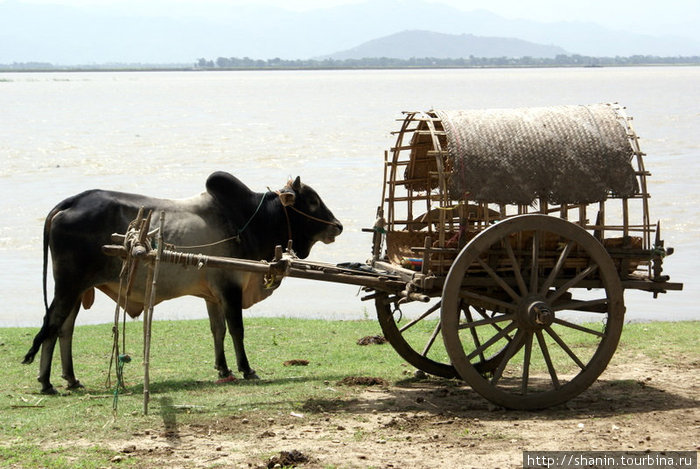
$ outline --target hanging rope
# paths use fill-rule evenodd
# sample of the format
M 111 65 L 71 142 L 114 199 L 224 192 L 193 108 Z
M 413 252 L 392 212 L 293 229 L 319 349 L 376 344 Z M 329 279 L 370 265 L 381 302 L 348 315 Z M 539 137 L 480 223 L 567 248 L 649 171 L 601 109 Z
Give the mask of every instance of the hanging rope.
M 146 245 L 146 249 L 150 249 L 147 230 L 152 213 L 143 218 L 143 207 L 138 212 L 136 219 L 130 223 L 125 234 L 123 243 L 126 253 L 119 276 L 119 287 L 115 309 L 114 320 L 112 331 L 113 343 L 106 383 L 107 388 L 112 388 L 112 367 L 115 366 L 115 380 L 113 394 L 113 411 L 115 418 L 117 413 L 119 389 L 126 390 L 123 373 L 124 364 L 131 362 L 131 357 L 125 353 L 126 347 L 126 313 L 128 309 L 128 301 L 130 291 L 139 260 L 133 257 L 132 250 L 136 245 Z M 123 317 L 122 320 L 121 349 L 120 344 L 119 321 L 121 313 Z
M 131 260 L 130 249 L 127 249 L 127 256 L 123 262 L 122 267 L 122 273 L 120 273 L 120 282 L 118 296 L 115 310 L 114 323 L 112 330 L 113 339 L 113 343 L 106 385 L 107 388 L 111 388 L 112 367 L 116 358 L 115 375 L 115 380 L 113 394 L 113 414 L 115 418 L 117 413 L 119 388 L 125 389 L 123 377 L 123 370 L 124 364 L 130 361 L 130 356 L 120 353 L 119 338 L 119 316 L 121 312 L 121 299 L 124 286 L 125 272 L 129 271 Z M 125 327 L 122 334 L 122 350 L 125 349 Z M 126 304 L 127 300 L 125 298 L 125 306 L 124 311 L 126 311 Z
M 124 388 L 123 375 L 123 368 L 125 364 L 131 362 L 131 357 L 127 354 L 120 354 L 117 361 L 117 365 L 115 369 L 116 372 L 117 382 L 115 385 L 113 393 L 113 412 L 115 416 L 118 408 L 118 401 L 120 384 Z
M 196 249 L 214 246 L 220 244 L 226 243 L 226 242 L 234 240 L 240 243 L 240 235 L 243 234 L 249 225 L 258 213 L 264 202 L 267 192 L 273 192 L 269 190 L 263 194 L 257 207 L 252 215 L 240 229 L 237 229 L 237 234 L 233 236 L 217 241 L 205 244 L 197 245 L 186 245 L 188 246 L 168 244 L 168 246 L 174 250 L 181 249 Z

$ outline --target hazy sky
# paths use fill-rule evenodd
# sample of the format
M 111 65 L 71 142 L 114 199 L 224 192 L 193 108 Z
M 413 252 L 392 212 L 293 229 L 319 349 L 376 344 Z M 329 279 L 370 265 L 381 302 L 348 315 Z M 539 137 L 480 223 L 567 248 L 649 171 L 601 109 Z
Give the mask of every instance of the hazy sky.
M 485 9 L 508 18 L 523 18 L 542 21 L 579 20 L 590 20 L 609 25 L 617 23 L 632 24 L 636 21 L 647 22 L 653 20 L 668 23 L 700 20 L 700 0 L 594 0 L 578 1 L 556 0 L 489 0 L 485 1 L 463 0 L 426 0 L 433 2 L 447 4 L 463 10 Z M 363 3 L 369 0 L 205 0 L 205 2 L 217 2 L 231 4 L 269 4 L 292 10 L 303 10 L 313 8 L 321 8 L 350 3 Z M 110 3 L 124 3 L 130 0 L 18 0 L 33 3 L 48 3 L 74 5 L 104 5 Z M 139 0 L 141 4 L 148 3 L 154 0 Z M 169 0 L 169 3 L 176 3 L 180 0 Z
M 590 21 L 612 29 L 624 30 L 653 35 L 674 33 L 680 36 L 697 36 L 697 28 L 700 23 L 700 0 L 585 0 L 581 1 L 559 0 L 425 0 L 429 2 L 446 4 L 467 11 L 479 9 L 487 10 L 509 19 L 519 18 L 546 22 L 563 21 Z M 304 10 L 316 8 L 325 8 L 343 4 L 356 3 L 364 3 L 373 0 L 199 0 L 195 2 L 202 5 L 202 13 L 205 17 L 206 3 L 224 3 L 230 5 L 265 4 L 291 10 Z M 174 4 L 185 1 L 192 4 L 193 0 L 0 0 L 0 4 L 6 1 L 17 1 L 31 3 L 47 3 L 71 5 L 86 5 L 133 4 L 150 11 L 160 9 L 154 5 L 163 5 L 163 11 L 169 11 Z

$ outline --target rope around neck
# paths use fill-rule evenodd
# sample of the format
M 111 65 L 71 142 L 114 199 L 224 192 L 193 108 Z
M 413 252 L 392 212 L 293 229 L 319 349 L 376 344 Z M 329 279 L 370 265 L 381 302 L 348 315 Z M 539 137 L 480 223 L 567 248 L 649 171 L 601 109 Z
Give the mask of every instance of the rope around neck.
M 288 243 L 288 250 L 292 252 L 292 233 L 291 222 L 287 208 L 289 208 L 301 215 L 309 219 L 322 223 L 330 225 L 334 225 L 336 223 L 325 220 L 316 217 L 306 213 L 298 209 L 292 205 L 285 205 L 283 202 L 282 205 L 285 215 L 287 223 Z M 279 197 L 281 193 L 280 191 L 274 191 Z
M 321 219 L 306 213 L 298 209 L 292 205 L 286 205 L 283 203 L 283 207 L 287 216 L 287 220 L 289 225 L 289 218 L 286 209 L 288 207 L 296 212 L 301 215 L 312 220 L 322 223 L 330 225 L 336 224 L 333 222 Z M 272 191 L 268 186 L 268 191 L 273 192 L 279 196 L 281 195 L 281 191 Z
M 240 235 L 247 229 L 249 225 L 258 213 L 264 201 L 267 194 L 271 192 L 280 195 L 280 191 L 273 191 L 268 188 L 268 192 L 263 193 L 260 201 L 255 211 L 240 230 L 238 230 L 236 235 L 217 241 L 211 243 L 198 245 L 190 245 L 186 246 L 180 245 L 168 245 L 175 249 L 195 249 L 209 247 L 224 243 L 233 240 L 240 241 Z M 285 214 L 287 223 L 288 241 L 292 239 L 291 223 L 287 209 L 288 208 L 309 219 L 328 225 L 335 225 L 335 222 L 321 219 L 304 212 L 296 208 L 292 205 L 289 206 L 282 204 Z
M 312 220 L 329 225 L 335 225 L 335 222 L 324 220 L 313 216 L 297 209 L 292 205 L 288 207 L 290 208 L 301 215 Z
M 269 190 L 263 194 L 259 203 L 256 209 L 249 219 L 245 223 L 242 228 L 237 230 L 237 234 L 233 236 L 217 241 L 211 243 L 198 245 L 189 245 L 185 246 L 181 245 L 168 245 L 175 249 L 194 249 L 214 246 L 220 244 L 233 240 L 240 241 L 240 235 L 247 229 L 249 225 L 258 213 L 263 203 L 268 192 L 271 192 Z

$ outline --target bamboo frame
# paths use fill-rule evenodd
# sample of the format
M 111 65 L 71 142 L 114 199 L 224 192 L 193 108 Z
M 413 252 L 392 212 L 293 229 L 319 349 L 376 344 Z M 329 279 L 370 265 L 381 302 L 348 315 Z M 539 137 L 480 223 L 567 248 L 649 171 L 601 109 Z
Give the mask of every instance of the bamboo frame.
M 656 226 L 650 223 L 647 184 L 646 177 L 651 174 L 645 168 L 638 138 L 621 106 L 612 103 L 611 108 L 616 112 L 620 123 L 626 131 L 633 156 L 634 172 L 639 188 L 639 194 L 622 198 L 608 192 L 607 200 L 589 204 L 552 204 L 540 197 L 533 206 L 502 204 L 470 201 L 468 194 L 460 199 L 451 198 L 448 189 L 448 182 L 451 176 L 448 148 L 444 144 L 445 132 L 441 119 L 435 111 L 422 112 L 416 111 L 404 112 L 399 129 L 391 133 L 397 137 L 395 143 L 385 155 L 385 175 L 382 193 L 382 203 L 386 217 L 386 230 L 391 231 L 423 232 L 432 243 L 431 249 L 424 243 L 412 247 L 417 257 L 424 257 L 422 272 L 441 276 L 446 274 L 453 255 L 446 253 L 457 236 L 462 244 L 464 228 L 477 233 L 486 229 L 496 221 L 522 214 L 537 213 L 558 216 L 587 229 L 602 242 L 611 237 L 641 237 L 643 251 L 653 250 L 652 233 L 656 233 Z M 418 155 L 419 146 L 422 157 L 434 157 L 435 171 L 426 170 L 424 175 L 414 174 L 409 176 L 409 168 L 417 169 L 414 158 Z M 639 266 L 644 269 L 650 263 L 640 259 Z M 426 212 L 418 216 L 416 210 L 421 205 Z M 430 148 L 425 150 L 425 137 L 429 137 Z M 598 213 L 596 219 L 589 219 L 590 214 Z

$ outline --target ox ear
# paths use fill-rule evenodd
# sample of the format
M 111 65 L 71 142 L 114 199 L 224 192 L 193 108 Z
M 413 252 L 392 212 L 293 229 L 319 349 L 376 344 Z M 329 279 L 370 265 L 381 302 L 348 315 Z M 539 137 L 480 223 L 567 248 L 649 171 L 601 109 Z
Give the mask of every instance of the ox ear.
M 288 207 L 286 206 L 291 206 L 294 204 L 295 200 L 295 193 L 291 191 L 286 190 L 282 190 L 279 194 L 279 198 L 283 206 Z
M 296 193 L 300 192 L 301 186 L 301 181 L 298 175 L 294 181 L 289 181 L 283 190 L 279 193 L 279 197 L 284 207 L 294 205 Z

